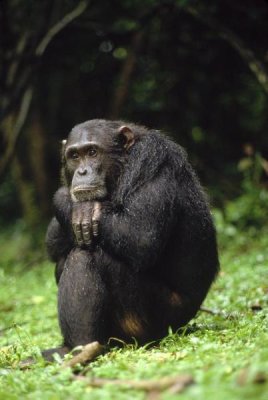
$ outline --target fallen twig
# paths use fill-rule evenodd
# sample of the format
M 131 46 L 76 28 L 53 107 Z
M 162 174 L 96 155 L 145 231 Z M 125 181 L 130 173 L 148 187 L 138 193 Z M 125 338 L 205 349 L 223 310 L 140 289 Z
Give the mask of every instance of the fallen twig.
M 79 375 L 74 377 L 75 381 L 76 380 L 82 381 L 93 387 L 102 387 L 105 385 L 110 384 L 118 386 L 125 386 L 131 389 L 143 390 L 150 392 L 158 391 L 162 391 L 166 389 L 173 393 L 178 393 L 183 391 L 189 385 L 194 383 L 193 377 L 189 375 L 182 375 L 170 377 L 164 377 L 157 380 L 139 380 L 141 381 L 133 380 L 114 379 L 98 378 L 90 378 L 83 376 Z
M 237 314 L 233 313 L 227 313 L 223 311 L 219 310 L 215 310 L 211 309 L 201 306 L 200 309 L 200 311 L 205 312 L 212 315 L 217 316 L 219 316 L 228 319 L 233 319 L 237 318 Z
M 11 325 L 4 328 L 0 329 L 0 337 L 3 334 L 7 331 L 11 329 L 15 329 L 14 328 L 22 326 L 30 323 L 30 321 L 26 321 L 24 322 L 18 323 L 14 323 Z
M 67 360 L 63 362 L 62 367 L 65 368 L 69 367 L 72 368 L 78 364 L 85 364 L 91 361 L 104 352 L 106 346 L 100 345 L 100 343 L 96 341 L 86 345 L 82 348 L 81 352 L 74 356 L 71 360 Z

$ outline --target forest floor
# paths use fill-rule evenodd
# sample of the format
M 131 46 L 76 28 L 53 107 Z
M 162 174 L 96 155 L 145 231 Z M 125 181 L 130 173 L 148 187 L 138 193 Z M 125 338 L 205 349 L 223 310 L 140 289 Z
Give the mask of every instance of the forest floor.
M 62 368 L 59 359 L 47 366 L 40 356 L 40 350 L 61 344 L 61 337 L 57 322 L 56 299 L 57 291 L 54 278 L 53 265 L 47 261 L 38 253 L 29 253 L 28 238 L 17 225 L 13 230 L 0 235 L 0 399 L 54 399 L 117 399 L 161 399 L 236 400 L 240 399 L 267 400 L 268 389 L 268 231 L 261 232 L 257 235 L 236 233 L 220 245 L 221 263 L 221 272 L 217 280 L 213 285 L 204 305 L 211 313 L 200 311 L 196 318 L 178 333 L 170 333 L 160 344 L 149 347 L 137 347 L 135 343 L 115 349 L 101 356 L 84 369 L 80 367 L 74 372 L 69 368 Z M 28 369 L 22 371 L 19 367 L 19 361 L 31 355 L 36 357 L 36 364 Z M 180 378 L 186 374 L 189 385 L 184 388 Z M 93 387 L 93 378 L 103 378 L 97 382 L 100 387 Z M 163 380 L 164 377 L 174 377 L 174 381 Z M 80 375 L 87 376 L 89 379 L 79 379 Z M 137 389 L 137 382 L 141 382 L 141 387 Z M 108 385 L 104 378 L 109 379 Z

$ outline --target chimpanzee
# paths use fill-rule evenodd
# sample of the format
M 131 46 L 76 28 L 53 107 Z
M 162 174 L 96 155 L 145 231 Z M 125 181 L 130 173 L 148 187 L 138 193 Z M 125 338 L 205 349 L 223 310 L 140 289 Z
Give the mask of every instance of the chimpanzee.
M 59 321 L 65 345 L 69 349 L 92 341 L 107 342 L 111 336 L 129 342 L 134 338 L 141 344 L 161 338 L 167 334 L 169 326 L 175 331 L 195 316 L 218 270 L 218 257 L 215 231 L 207 201 L 195 173 L 187 160 L 185 150 L 159 132 L 132 123 L 94 119 L 75 126 L 63 144 L 62 155 L 62 175 L 63 185 L 56 193 L 54 198 L 55 216 L 49 225 L 46 239 L 49 256 L 56 262 L 56 278 L 58 285 L 58 307 Z

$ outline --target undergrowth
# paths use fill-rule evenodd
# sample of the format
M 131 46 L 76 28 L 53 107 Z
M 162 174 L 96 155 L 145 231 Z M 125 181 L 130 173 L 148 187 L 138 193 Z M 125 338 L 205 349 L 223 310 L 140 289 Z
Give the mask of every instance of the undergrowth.
M 219 243 L 221 258 L 221 271 L 204 304 L 206 311 L 202 311 L 183 329 L 178 332 L 171 332 L 158 344 L 140 348 L 135 344 L 119 347 L 101 356 L 86 369 L 81 368 L 77 371 L 91 377 L 138 380 L 149 379 L 157 382 L 161 377 L 188 374 L 193 377 L 194 383 L 185 389 L 180 395 L 171 393 L 168 389 L 161 392 L 149 393 L 129 387 L 109 384 L 96 389 L 75 379 L 71 369 L 62 369 L 59 360 L 47 366 L 40 356 L 41 349 L 58 346 L 62 340 L 58 326 L 56 306 L 57 292 L 52 264 L 45 260 L 41 248 L 29 251 L 30 239 L 19 226 L 0 235 L 0 246 L 2 250 L 0 256 L 0 399 L 110 399 L 146 399 L 150 394 L 151 398 L 172 399 L 176 398 L 205 400 L 267 399 L 268 387 L 268 335 L 267 322 L 268 300 L 268 233 L 266 229 L 248 229 L 243 232 L 230 223 L 224 223 L 222 214 L 217 212 L 216 219 L 220 234 Z M 35 356 L 36 362 L 30 369 L 24 370 L 19 369 L 19 362 L 29 356 Z

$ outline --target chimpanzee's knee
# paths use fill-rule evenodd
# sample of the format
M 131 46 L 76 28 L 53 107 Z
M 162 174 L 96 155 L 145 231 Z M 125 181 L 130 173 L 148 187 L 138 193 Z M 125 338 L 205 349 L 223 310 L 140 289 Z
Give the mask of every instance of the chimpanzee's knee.
M 59 282 L 58 303 L 58 309 L 60 325 L 64 339 L 64 344 L 70 347 L 85 344 L 97 340 L 102 342 L 106 340 L 105 334 L 106 330 L 105 326 L 107 322 L 107 292 L 98 267 L 94 263 L 94 259 L 89 251 L 76 248 L 71 251 L 67 259 Z

